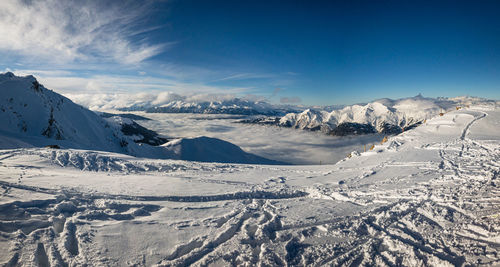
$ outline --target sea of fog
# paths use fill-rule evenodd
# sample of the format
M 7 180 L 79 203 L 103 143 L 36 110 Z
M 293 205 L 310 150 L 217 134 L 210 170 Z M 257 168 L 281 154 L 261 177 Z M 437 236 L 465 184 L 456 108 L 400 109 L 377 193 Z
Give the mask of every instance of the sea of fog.
M 311 164 L 332 164 L 344 158 L 352 151 L 363 151 L 366 144 L 367 149 L 373 144 L 378 143 L 382 140 L 383 136 L 379 134 L 375 134 L 347 137 L 328 136 L 322 133 L 281 127 L 236 123 L 235 122 L 247 117 L 241 116 L 213 114 L 176 114 L 135 112 L 133 113 L 152 119 L 148 121 L 144 120 L 136 122 L 169 138 L 205 136 L 219 138 L 233 143 L 239 146 L 245 151 L 271 159 L 300 165 Z

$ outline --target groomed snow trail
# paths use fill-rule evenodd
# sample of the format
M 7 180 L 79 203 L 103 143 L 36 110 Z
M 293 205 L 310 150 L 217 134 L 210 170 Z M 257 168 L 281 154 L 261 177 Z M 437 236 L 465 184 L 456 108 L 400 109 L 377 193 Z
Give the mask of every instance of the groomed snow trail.
M 6 266 L 27 265 L 50 266 L 222 266 L 374 266 L 445 266 L 500 265 L 500 131 L 484 129 L 484 125 L 499 125 L 500 117 L 498 110 L 481 108 L 456 111 L 430 120 L 426 124 L 391 139 L 373 150 L 329 166 L 265 166 L 226 164 L 206 164 L 177 161 L 153 161 L 102 153 L 70 150 L 22 149 L 0 151 L 0 185 L 3 189 L 0 198 L 0 261 Z M 489 140 L 475 137 L 480 131 L 488 131 Z

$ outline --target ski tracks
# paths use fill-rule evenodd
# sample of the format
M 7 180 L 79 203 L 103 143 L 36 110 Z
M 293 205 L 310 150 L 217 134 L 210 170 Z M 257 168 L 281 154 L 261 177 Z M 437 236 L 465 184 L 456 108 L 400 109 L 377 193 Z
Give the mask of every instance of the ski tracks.
M 280 216 L 275 213 L 271 200 L 248 200 L 244 208 L 236 212 L 230 216 L 218 227 L 219 231 L 211 237 L 203 241 L 197 239 L 186 244 L 178 246 L 172 254 L 156 265 L 159 266 L 184 266 L 195 265 L 204 266 L 213 264 L 217 265 L 222 263 L 236 265 L 248 264 L 253 265 L 262 264 L 270 266 L 277 265 L 284 265 L 286 261 L 282 253 L 277 253 L 273 244 L 280 244 L 285 238 L 281 237 L 277 233 L 282 227 Z

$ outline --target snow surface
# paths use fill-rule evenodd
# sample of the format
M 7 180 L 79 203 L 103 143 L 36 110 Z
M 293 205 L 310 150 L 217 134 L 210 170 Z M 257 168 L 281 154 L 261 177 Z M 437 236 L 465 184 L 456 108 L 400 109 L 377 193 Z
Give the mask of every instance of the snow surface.
M 287 163 L 270 160 L 248 153 L 244 152 L 240 147 L 225 141 L 219 139 L 206 137 L 201 137 L 195 138 L 182 138 L 174 140 L 162 145 L 165 149 L 175 155 L 169 158 L 176 159 L 206 162 L 240 163 L 255 164 L 285 164 Z
M 143 159 L 116 153 L 68 149 L 24 148 L 0 150 L 0 183 L 3 191 L 0 197 L 0 261 L 7 265 L 98 266 L 207 266 L 245 265 L 250 266 L 302 265 L 435 266 L 500 265 L 500 193 L 498 175 L 500 171 L 500 108 L 489 105 L 459 109 L 427 120 L 425 124 L 395 137 L 365 153 L 356 153 L 334 165 L 312 166 L 283 166 L 204 163 L 175 160 Z

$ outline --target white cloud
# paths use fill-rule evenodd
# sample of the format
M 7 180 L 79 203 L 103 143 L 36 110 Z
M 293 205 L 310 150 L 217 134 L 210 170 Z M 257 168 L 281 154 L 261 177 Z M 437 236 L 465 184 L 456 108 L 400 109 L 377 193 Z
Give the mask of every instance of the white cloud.
M 215 101 L 229 100 L 234 98 L 238 95 L 248 95 L 244 98 L 255 100 L 258 98 L 247 94 L 252 88 L 236 87 L 218 87 L 195 83 L 181 82 L 173 79 L 144 76 L 140 74 L 134 75 L 91 75 L 87 77 L 80 77 L 75 73 L 69 71 L 65 71 L 53 70 L 55 71 L 21 69 L 17 70 L 6 69 L 6 71 L 11 71 L 18 75 L 35 75 L 38 81 L 46 87 L 64 95 L 70 98 L 75 102 L 91 109 L 98 110 L 123 108 L 133 106 L 160 106 L 169 102 L 179 100 L 190 102 Z
M 266 80 L 266 86 L 271 81 L 271 86 L 280 86 L 284 84 L 276 74 L 255 72 L 243 70 L 236 74 L 233 69 L 228 70 L 157 61 L 149 59 L 164 52 L 177 42 L 155 43 L 145 37 L 151 31 L 161 28 L 163 26 L 148 25 L 158 2 L 154 0 L 137 1 L 133 0 L 106 1 L 98 0 L 0 0 L 0 50 L 1 66 L 10 68 L 18 75 L 33 75 L 48 88 L 64 94 L 96 95 L 101 94 L 134 94 L 138 92 L 152 93 L 163 92 L 217 100 L 227 95 L 245 95 L 262 92 L 260 79 Z M 167 99 L 174 96 L 166 94 L 161 96 Z M 274 80 L 280 85 L 272 84 Z M 166 101 L 159 98 L 159 102 Z
M 236 95 L 232 94 L 222 94 L 224 93 L 217 94 L 189 93 L 183 95 L 171 92 L 163 92 L 119 93 L 97 93 L 93 94 L 85 93 L 70 93 L 64 94 L 74 102 L 94 110 L 112 110 L 137 106 L 160 106 L 168 103 L 174 101 L 194 102 L 195 103 L 209 101 L 217 101 L 230 100 L 236 98 Z
M 51 89 L 63 94 L 73 94 L 75 93 L 84 94 L 107 93 L 105 94 L 124 93 L 149 92 L 157 94 L 158 92 L 167 91 L 179 94 L 187 95 L 192 94 L 214 94 L 218 95 L 223 94 L 246 94 L 252 88 L 242 87 L 222 87 L 206 85 L 202 83 L 190 82 L 183 82 L 173 78 L 152 77 L 140 74 L 132 75 L 110 75 L 102 74 L 83 76 L 79 76 L 79 74 L 71 71 L 57 70 L 11 69 L 9 68 L 4 71 L 11 71 L 18 75 L 34 75 L 38 80 L 42 84 L 47 88 Z
M 183 99 L 180 95 L 170 92 L 159 92 L 161 93 L 157 94 L 155 99 L 151 101 L 150 101 L 152 105 L 159 105 L 166 104 L 166 103 L 178 100 L 182 100 Z
M 30 1 L 12 0 L 1 0 L 0 6 L 0 50 L 18 54 L 25 59 L 30 58 L 44 59 L 48 62 L 59 64 L 71 62 L 101 61 L 108 62 L 116 62 L 122 64 L 137 64 L 164 51 L 169 44 L 149 44 L 144 41 L 134 42 L 133 37 L 144 30 L 136 30 L 148 12 L 149 3 L 142 1 L 116 1 L 118 2 L 83 0 L 79 1 L 55 0 Z

